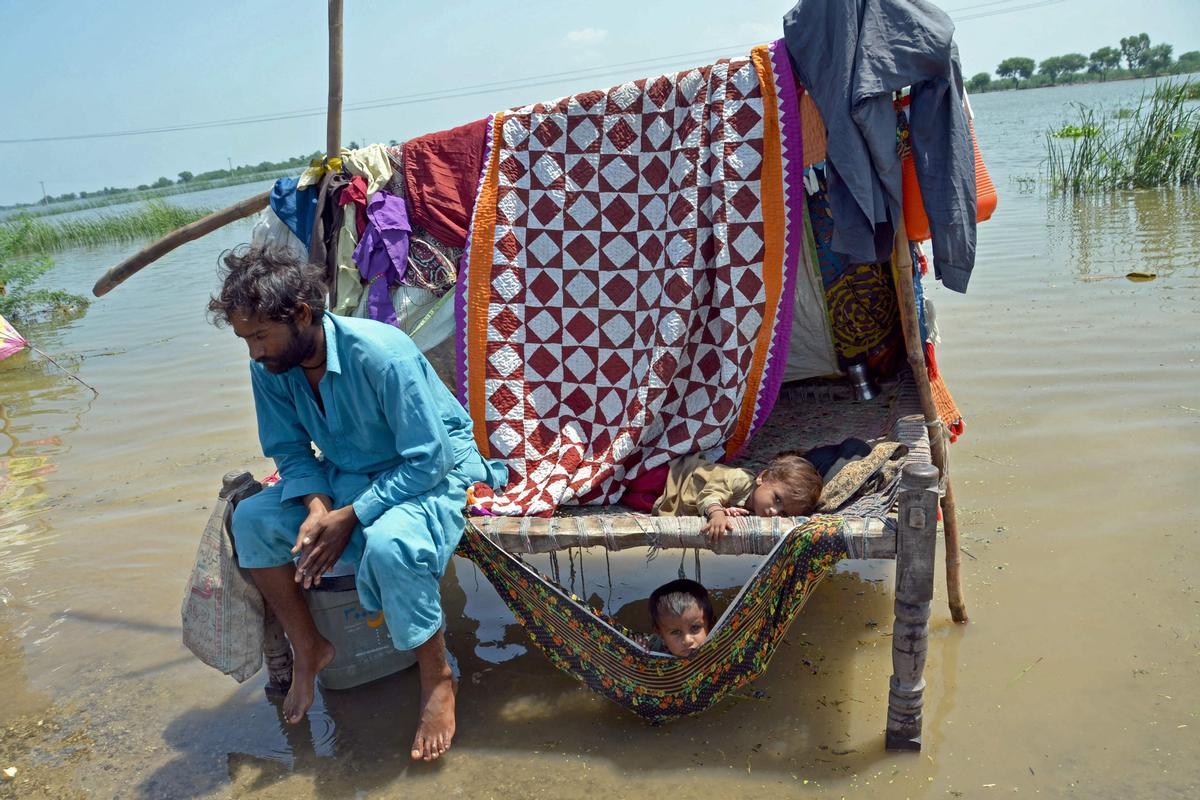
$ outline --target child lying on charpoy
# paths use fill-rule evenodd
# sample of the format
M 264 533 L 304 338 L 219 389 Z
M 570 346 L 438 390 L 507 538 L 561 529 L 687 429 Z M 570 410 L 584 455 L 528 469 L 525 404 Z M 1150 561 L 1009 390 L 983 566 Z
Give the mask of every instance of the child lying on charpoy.
M 795 453 L 782 453 L 772 458 L 762 471 L 756 474 L 748 470 L 709 462 L 703 456 L 694 454 L 671 461 L 665 491 L 654 504 L 653 514 L 665 516 L 704 516 L 707 521 L 702 531 L 713 541 L 732 529 L 732 518 L 742 516 L 809 516 L 815 510 L 822 490 L 822 477 L 807 460 Z

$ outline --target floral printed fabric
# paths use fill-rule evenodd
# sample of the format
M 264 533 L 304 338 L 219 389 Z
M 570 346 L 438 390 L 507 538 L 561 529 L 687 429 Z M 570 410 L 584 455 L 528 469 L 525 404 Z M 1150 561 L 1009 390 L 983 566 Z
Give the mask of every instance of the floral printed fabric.
M 761 675 L 790 624 L 822 578 L 846 555 L 843 518 L 829 516 L 811 519 L 782 538 L 722 616 L 697 654 L 685 659 L 649 651 L 637 643 L 632 632 L 559 587 L 498 546 L 468 522 L 458 553 L 475 561 L 538 648 L 558 667 L 599 693 L 653 723 L 702 712 L 733 691 Z

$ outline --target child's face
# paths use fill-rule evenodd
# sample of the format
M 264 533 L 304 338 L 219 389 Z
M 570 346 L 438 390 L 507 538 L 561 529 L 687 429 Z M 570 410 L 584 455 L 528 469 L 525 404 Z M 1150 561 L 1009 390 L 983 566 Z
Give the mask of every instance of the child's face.
M 773 480 L 765 480 L 760 477 L 756 486 L 752 492 L 747 504 L 748 508 L 754 516 L 768 517 L 781 516 L 799 516 L 802 510 L 792 498 L 792 494 L 782 482 Z
M 670 653 L 678 657 L 690 656 L 707 639 L 708 630 L 703 611 L 698 604 L 691 604 L 681 616 L 668 613 L 661 614 L 658 620 L 658 632 Z

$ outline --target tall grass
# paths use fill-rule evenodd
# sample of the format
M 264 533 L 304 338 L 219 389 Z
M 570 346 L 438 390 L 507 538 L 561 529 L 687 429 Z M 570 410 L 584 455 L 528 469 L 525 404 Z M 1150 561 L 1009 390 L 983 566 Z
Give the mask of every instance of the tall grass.
M 184 208 L 159 201 L 151 201 L 142 208 L 133 211 L 87 218 L 50 222 L 26 217 L 0 222 L 0 232 L 10 241 L 11 252 L 18 254 L 41 254 L 55 252 L 69 247 L 127 242 L 158 237 L 210 214 L 215 209 L 199 208 Z
M 1052 191 L 1082 193 L 1200 183 L 1200 107 L 1190 100 L 1197 84 L 1165 82 L 1157 85 L 1151 95 L 1144 95 L 1133 113 L 1114 118 L 1085 105 L 1077 105 L 1077 119 L 1059 128 L 1047 131 L 1047 174 Z

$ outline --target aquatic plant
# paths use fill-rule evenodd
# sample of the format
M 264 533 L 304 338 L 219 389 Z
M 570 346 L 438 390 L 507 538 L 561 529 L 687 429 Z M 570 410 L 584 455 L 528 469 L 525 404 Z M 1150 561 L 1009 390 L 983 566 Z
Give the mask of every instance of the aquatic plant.
M 1070 124 L 1065 124 L 1057 130 L 1051 131 L 1050 136 L 1057 138 L 1076 138 L 1096 136 L 1100 133 L 1100 128 L 1094 125 L 1088 125 L 1082 126 Z
M 60 290 L 45 288 L 33 288 L 33 284 L 53 266 L 53 261 L 46 255 L 31 256 L 19 254 L 17 245 L 31 223 L 27 221 L 23 224 L 0 226 L 0 315 L 15 321 L 25 321 L 55 315 L 73 315 L 79 313 L 89 305 L 86 298 Z
M 1200 183 L 1200 109 L 1189 101 L 1198 84 L 1165 82 L 1157 84 L 1152 94 L 1143 96 L 1137 108 L 1127 115 L 1107 117 L 1088 106 L 1077 105 L 1077 121 L 1047 131 L 1047 174 L 1052 191 L 1080 193 Z
M 151 201 L 142 208 L 122 213 L 50 222 L 24 217 L 0 223 L 0 232 L 9 237 L 11 250 L 14 254 L 46 254 L 69 247 L 125 242 L 158 237 L 212 213 L 212 208 L 184 208 L 159 201 Z

